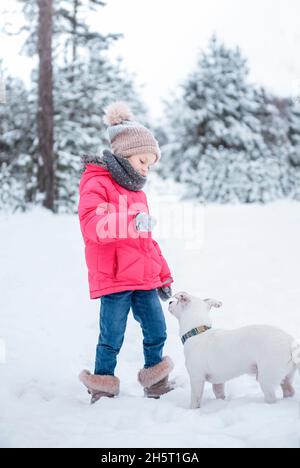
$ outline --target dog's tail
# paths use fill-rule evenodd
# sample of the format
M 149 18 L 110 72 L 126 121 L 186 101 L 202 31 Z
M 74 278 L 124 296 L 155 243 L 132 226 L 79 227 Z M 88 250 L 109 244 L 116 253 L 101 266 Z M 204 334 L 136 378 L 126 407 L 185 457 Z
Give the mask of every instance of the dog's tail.
M 297 367 L 300 374 L 300 340 L 295 340 L 292 345 L 292 350 L 291 348 L 292 356 L 292 360 Z

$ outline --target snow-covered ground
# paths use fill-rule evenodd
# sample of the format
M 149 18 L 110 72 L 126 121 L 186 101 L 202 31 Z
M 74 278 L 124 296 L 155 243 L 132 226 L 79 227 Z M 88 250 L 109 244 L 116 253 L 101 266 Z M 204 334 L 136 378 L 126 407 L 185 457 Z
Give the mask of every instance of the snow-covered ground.
M 6 363 L 0 365 L 0 447 L 283 447 L 299 447 L 298 425 L 300 388 L 300 377 L 296 378 L 297 398 L 283 401 L 279 392 L 280 402 L 273 406 L 264 405 L 262 392 L 253 378 L 245 376 L 227 384 L 227 401 L 215 401 L 210 386 L 206 387 L 203 409 L 189 410 L 189 383 L 176 321 L 167 311 L 167 304 L 163 302 L 168 328 L 168 338 L 165 351 L 177 363 L 172 376 L 178 380 L 178 388 L 159 400 L 145 399 L 136 378 L 137 372 L 143 365 L 142 338 L 139 326 L 130 315 L 124 344 L 120 354 L 116 373 L 122 382 L 119 398 L 102 400 L 90 407 L 88 394 L 76 377 L 82 368 L 93 368 L 95 347 L 98 336 L 98 316 L 100 301 L 89 300 L 83 245 L 77 217 L 69 215 L 55 216 L 42 209 L 34 209 L 31 213 L 0 217 L 0 288 L 1 294 L 0 336 L 6 344 Z M 175 277 L 174 292 L 184 290 L 199 296 L 211 296 L 224 302 L 223 308 L 214 312 L 215 326 L 233 328 L 248 324 L 263 323 L 279 326 L 300 338 L 300 295 L 299 276 L 300 254 L 300 204 L 285 201 L 263 206 L 209 206 L 204 209 L 204 243 L 201 249 L 186 248 L 184 239 L 169 239 L 156 237 Z M 149 202 L 154 213 L 165 201 L 170 204 L 170 195 L 165 195 L 154 186 L 150 189 Z

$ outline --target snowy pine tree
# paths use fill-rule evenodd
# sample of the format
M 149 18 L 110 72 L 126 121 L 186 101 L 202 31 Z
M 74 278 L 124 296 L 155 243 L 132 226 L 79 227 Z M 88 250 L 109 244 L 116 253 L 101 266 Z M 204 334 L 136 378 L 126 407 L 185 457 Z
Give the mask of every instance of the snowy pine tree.
M 6 100 L 5 104 L 0 105 L 0 170 L 1 174 L 0 195 L 0 203 L 2 208 L 14 210 L 24 210 L 28 204 L 36 203 L 37 191 L 37 172 L 38 168 L 37 161 L 38 156 L 37 151 L 35 112 L 36 106 L 34 94 L 30 94 L 21 80 L 8 76 L 6 80 Z
M 292 180 L 293 184 L 291 192 L 291 196 L 296 200 L 300 200 L 300 100 L 298 99 L 289 100 L 288 117 L 288 124 L 289 122 L 288 132 L 290 144 L 290 151 L 289 155 L 290 165 L 290 176 Z
M 171 140 L 163 149 L 167 164 L 166 170 L 174 174 L 176 180 L 186 183 L 190 194 L 201 201 L 222 202 L 267 202 L 283 196 L 284 193 L 280 163 L 274 151 L 275 144 L 271 145 L 263 131 L 262 107 L 268 120 L 273 120 L 272 109 L 265 108 L 264 95 L 248 82 L 248 69 L 246 61 L 238 48 L 234 50 L 224 47 L 215 36 L 210 41 L 208 50 L 202 53 L 195 69 L 182 85 L 182 95 L 173 103 L 169 103 L 170 108 L 167 112 L 169 116 Z
M 115 64 L 107 57 L 107 52 L 111 44 L 121 36 L 120 34 L 109 34 L 105 36 L 91 29 L 86 19 L 86 13 L 106 4 L 98 0 L 55 0 L 54 31 L 54 87 L 53 91 L 54 101 L 54 141 L 55 163 L 55 212 L 72 212 L 77 209 L 78 186 L 81 168 L 80 159 L 83 153 L 99 153 L 108 143 L 105 127 L 102 120 L 104 107 L 113 100 L 122 99 L 127 100 L 138 117 L 143 116 L 140 120 L 147 124 L 146 111 L 134 82 L 134 77 L 124 67 L 121 59 L 117 59 Z M 39 178 L 42 162 L 38 155 L 37 126 L 36 122 L 37 108 L 37 70 L 33 70 L 31 90 L 27 92 L 23 86 L 24 96 L 14 97 L 22 84 L 13 85 L 14 90 L 11 94 L 10 108 L 2 111 L 7 113 L 0 143 L 3 149 L 2 156 L 6 158 L 5 174 L 11 173 L 11 179 L 17 178 L 26 194 L 23 198 L 23 206 L 28 201 L 39 200 Z M 28 36 L 24 44 L 23 51 L 32 57 L 37 53 L 37 8 L 35 0 L 20 0 L 27 23 Z M 14 170 L 17 160 L 22 169 Z
M 289 157 L 290 151 L 289 132 L 288 109 L 288 99 L 280 98 L 276 97 L 262 88 L 256 90 L 259 106 L 257 115 L 261 123 L 261 131 L 264 140 L 271 152 L 271 156 L 274 162 L 278 167 L 280 192 L 282 192 L 282 197 L 291 195 L 290 194 L 293 184 L 289 169 L 290 165 Z

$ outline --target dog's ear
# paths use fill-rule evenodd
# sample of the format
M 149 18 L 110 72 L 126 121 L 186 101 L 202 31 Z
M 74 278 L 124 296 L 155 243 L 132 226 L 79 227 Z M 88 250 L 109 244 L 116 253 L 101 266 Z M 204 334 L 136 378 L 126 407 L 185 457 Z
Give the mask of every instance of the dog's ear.
M 175 296 L 178 300 L 178 302 L 184 305 L 187 305 L 191 300 L 190 295 L 188 293 L 184 292 L 180 292 L 180 293 L 175 294 Z
M 222 306 L 222 302 L 214 299 L 208 298 L 204 300 L 209 306 L 210 308 L 214 307 L 216 308 L 220 308 Z

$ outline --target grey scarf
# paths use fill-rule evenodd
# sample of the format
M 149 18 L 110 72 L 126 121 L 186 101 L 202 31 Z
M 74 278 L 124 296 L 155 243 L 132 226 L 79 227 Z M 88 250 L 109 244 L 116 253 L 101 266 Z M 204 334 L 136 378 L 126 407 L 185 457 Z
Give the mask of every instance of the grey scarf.
M 103 152 L 103 159 L 105 163 L 107 168 L 112 175 L 115 181 L 120 185 L 128 190 L 137 191 L 141 190 L 144 186 L 147 180 L 147 177 L 143 176 L 137 171 L 132 167 L 127 158 L 121 157 L 114 154 L 109 150 L 105 149 Z
M 137 191 L 141 190 L 147 181 L 147 177 L 145 177 L 140 174 L 134 169 L 126 158 L 115 155 L 109 150 L 105 149 L 103 152 L 103 157 L 99 156 L 83 155 L 81 161 L 82 164 L 81 169 L 81 173 L 83 173 L 88 163 L 99 165 L 107 169 L 112 175 L 115 181 L 120 185 L 128 190 Z

